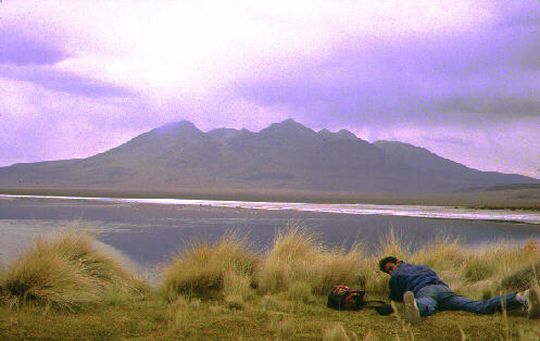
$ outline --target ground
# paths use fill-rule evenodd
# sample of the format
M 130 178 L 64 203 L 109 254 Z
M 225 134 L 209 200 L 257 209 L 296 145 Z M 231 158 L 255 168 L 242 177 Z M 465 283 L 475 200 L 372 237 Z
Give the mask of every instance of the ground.
M 156 297 L 140 301 L 118 305 L 97 306 L 75 313 L 63 312 L 37 307 L 10 308 L 6 306 L 0 307 L 0 339 L 136 339 L 145 340 L 168 339 L 211 340 L 305 340 L 322 339 L 324 332 L 338 324 L 342 325 L 349 338 L 368 339 L 384 340 L 391 339 L 412 340 L 462 340 L 462 333 L 470 340 L 490 340 L 511 339 L 540 340 L 540 320 L 529 320 L 521 314 L 511 314 L 506 318 L 502 314 L 482 316 L 463 312 L 440 312 L 431 317 L 425 318 L 418 326 L 409 326 L 395 316 L 379 316 L 373 309 L 351 312 L 338 312 L 326 308 L 323 296 L 311 304 L 298 303 L 277 299 L 256 299 L 241 309 L 230 307 L 222 301 L 200 300 L 195 299 L 185 306 L 178 306 Z

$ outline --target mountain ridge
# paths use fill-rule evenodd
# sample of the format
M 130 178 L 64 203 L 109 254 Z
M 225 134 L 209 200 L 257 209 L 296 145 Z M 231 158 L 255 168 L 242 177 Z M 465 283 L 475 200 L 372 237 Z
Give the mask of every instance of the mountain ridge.
M 182 189 L 211 188 L 223 190 L 269 189 L 308 190 L 335 192 L 374 193 L 413 193 L 450 192 L 474 187 L 478 188 L 522 184 L 536 184 L 540 181 L 520 175 L 479 171 L 435 154 L 424 148 L 396 141 L 379 141 L 370 143 L 343 129 L 335 133 L 323 128 L 317 132 L 293 120 L 289 119 L 271 125 L 255 133 L 245 129 L 219 128 L 204 132 L 188 121 L 173 122 L 143 133 L 116 147 L 86 158 L 21 164 L 0 168 L 0 188 L 20 188 L 43 187 L 54 188 L 71 187 L 92 189 L 102 186 L 118 189 L 142 189 L 163 188 Z

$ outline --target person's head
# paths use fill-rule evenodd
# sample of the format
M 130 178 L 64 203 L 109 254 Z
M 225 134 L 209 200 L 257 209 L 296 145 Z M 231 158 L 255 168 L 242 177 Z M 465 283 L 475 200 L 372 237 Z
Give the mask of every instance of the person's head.
M 379 268 L 381 271 L 391 275 L 392 273 L 397 267 L 401 262 L 401 260 L 400 260 L 394 256 L 389 256 L 382 258 L 379 262 Z

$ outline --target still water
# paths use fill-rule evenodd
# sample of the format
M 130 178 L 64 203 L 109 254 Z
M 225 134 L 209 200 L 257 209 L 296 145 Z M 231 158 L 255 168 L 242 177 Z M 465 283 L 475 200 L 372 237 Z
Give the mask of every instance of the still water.
M 441 236 L 460 239 L 463 244 L 475 247 L 499 241 L 522 242 L 529 238 L 540 239 L 540 212 L 456 209 L 441 207 L 384 205 L 349 205 L 266 203 L 164 199 L 129 199 L 16 196 L 0 195 L 0 259 L 10 259 L 21 253 L 31 242 L 34 237 L 69 228 L 75 228 L 97 233 L 102 246 L 124 257 L 137 268 L 152 272 L 177 252 L 195 242 L 205 240 L 213 241 L 230 231 L 246 236 L 255 250 L 262 251 L 270 246 L 277 231 L 293 221 L 318 234 L 321 240 L 330 247 L 349 247 L 356 242 L 361 242 L 371 251 L 376 250 L 378 244 L 391 230 L 413 249 L 420 247 Z

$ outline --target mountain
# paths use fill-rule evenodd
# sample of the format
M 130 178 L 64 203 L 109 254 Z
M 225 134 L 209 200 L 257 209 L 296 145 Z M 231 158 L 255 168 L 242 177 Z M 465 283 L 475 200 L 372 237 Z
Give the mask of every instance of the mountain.
M 325 129 L 317 132 L 293 120 L 289 119 L 256 132 L 226 128 L 215 129 L 205 133 L 190 122 L 184 121 L 168 124 L 140 135 L 117 147 L 85 159 L 80 159 L 21 164 L 0 168 L 0 189 L 27 188 L 111 189 L 120 190 L 159 190 L 180 191 L 200 189 L 226 191 L 242 190 L 246 191 L 287 190 L 358 193 L 418 193 L 445 192 L 482 187 L 540 183 L 539 180 L 517 175 L 478 171 L 434 154 L 425 149 L 399 142 L 379 141 L 372 144 L 357 137 L 346 129 L 333 133 Z
M 426 149 L 397 141 L 377 141 L 372 144 L 384 152 L 390 157 L 394 158 L 405 164 L 423 171 L 430 174 L 436 174 L 447 179 L 448 182 L 454 182 L 456 186 L 467 187 L 486 187 L 501 186 L 505 184 L 522 184 L 535 183 L 533 178 L 531 183 L 521 175 L 509 174 L 503 174 L 495 172 L 487 172 L 481 171 L 467 167 L 461 164 L 439 156 Z
M 333 133 L 327 129 L 323 129 L 319 131 L 319 134 L 324 137 L 323 138 L 331 140 L 346 140 L 344 139 L 355 140 L 359 138 L 351 132 L 347 130 L 343 129 L 335 133 Z

